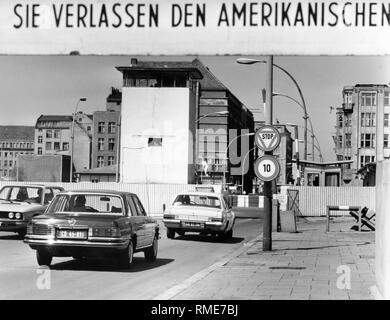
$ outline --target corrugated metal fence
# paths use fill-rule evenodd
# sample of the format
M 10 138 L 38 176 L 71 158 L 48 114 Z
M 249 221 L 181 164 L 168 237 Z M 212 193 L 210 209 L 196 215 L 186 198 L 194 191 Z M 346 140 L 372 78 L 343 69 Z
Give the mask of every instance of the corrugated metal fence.
M 375 187 L 305 187 L 307 186 L 297 187 L 295 186 L 288 188 L 299 192 L 299 210 L 303 216 L 326 216 L 326 205 L 365 206 L 375 211 Z M 163 204 L 170 205 L 177 193 L 188 191 L 195 191 L 197 185 L 183 184 L 151 184 L 111 183 L 99 183 L 81 182 L 79 183 L 44 183 L 47 184 L 61 186 L 67 190 L 91 189 L 96 190 L 103 189 L 132 192 L 137 194 L 140 198 L 145 207 L 150 214 L 161 214 L 163 210 Z M 262 196 L 252 196 L 233 196 L 232 202 L 233 206 L 244 207 L 263 207 Z M 221 185 L 201 185 L 201 187 L 213 187 L 217 193 L 220 191 Z M 9 184 L 13 184 L 16 182 L 0 181 L 0 187 Z M 348 212 L 342 211 L 331 213 L 337 215 L 348 215 Z M 31 184 L 31 182 L 18 182 L 21 184 Z M 291 207 L 291 198 L 289 201 Z
M 197 185 L 177 184 L 142 184 L 120 183 L 114 183 L 116 182 L 108 183 L 107 182 L 99 183 L 84 182 L 76 183 L 47 183 L 43 183 L 49 185 L 54 185 L 62 187 L 66 190 L 80 190 L 84 189 L 101 190 L 112 190 L 132 192 L 138 195 L 146 210 L 151 214 L 161 214 L 163 211 L 163 204 L 170 205 L 174 199 L 175 195 L 178 193 L 188 191 L 195 191 Z M 16 182 L 7 181 L 0 181 L 0 188 L 5 185 L 14 184 Z M 216 185 L 209 185 L 211 186 L 202 185 L 202 187 L 214 187 L 215 191 L 220 191 L 220 186 Z M 33 184 L 33 182 L 17 182 L 19 184 Z
M 298 190 L 299 194 L 299 208 L 303 216 L 326 216 L 326 209 L 327 205 L 352 206 L 359 206 L 363 207 L 365 206 L 375 211 L 375 187 L 303 187 L 305 186 L 297 187 L 294 186 L 288 189 Z M 349 213 L 345 211 L 331 212 L 335 215 L 349 215 Z

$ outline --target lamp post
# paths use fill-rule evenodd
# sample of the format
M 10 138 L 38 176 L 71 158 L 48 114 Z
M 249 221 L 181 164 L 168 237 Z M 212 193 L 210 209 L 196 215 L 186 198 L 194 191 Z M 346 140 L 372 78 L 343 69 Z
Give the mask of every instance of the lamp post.
M 267 65 L 266 89 L 265 120 L 266 125 L 273 125 L 273 65 L 273 55 L 268 56 L 266 62 L 265 60 L 245 59 L 246 58 L 237 59 L 237 63 L 243 64 L 266 63 Z M 263 234 L 263 251 L 272 251 L 272 181 L 264 181 L 264 211 Z M 272 155 L 272 151 L 270 152 L 265 152 L 266 155 Z
M 309 129 L 308 130 L 311 135 L 312 141 L 313 142 L 307 142 L 312 145 L 312 154 L 314 154 L 314 150 L 315 148 L 318 150 L 319 154 L 320 161 L 323 162 L 323 158 L 320 146 L 319 145 L 318 139 L 316 137 L 313 131 Z M 286 123 L 286 125 L 300 127 L 300 128 L 304 128 L 303 126 L 296 124 L 290 123 Z M 312 158 L 313 162 L 314 160 L 314 155 Z M 317 141 L 317 146 L 316 144 Z
M 87 98 L 83 97 L 78 100 L 74 111 L 72 119 L 71 132 L 71 145 L 70 164 L 70 182 L 74 181 L 73 180 L 73 162 L 74 144 L 74 128 L 75 118 L 78 108 L 80 102 L 83 102 L 87 101 Z
M 298 129 L 298 125 L 289 123 L 286 123 L 287 126 L 291 126 L 294 127 L 294 133 L 295 151 L 295 155 L 297 170 L 297 174 L 296 185 L 300 185 L 300 177 L 299 158 L 299 142 Z
M 304 150 L 304 158 L 306 161 L 307 157 L 307 123 L 308 117 L 306 105 L 301 89 L 299 85 L 295 79 L 287 70 L 280 66 L 276 64 L 271 64 L 274 66 L 285 73 L 293 82 L 295 85 L 299 93 L 304 111 L 304 123 L 305 127 L 304 136 L 305 145 Z M 244 58 L 239 58 L 236 62 L 243 64 L 266 63 L 267 63 L 267 61 L 263 60 Z
M 229 111 L 227 110 L 221 110 L 223 111 L 218 111 L 209 113 L 199 117 L 199 118 L 195 120 L 196 125 L 197 123 L 196 130 L 196 165 L 197 163 L 198 158 L 199 142 L 199 131 L 198 129 L 199 121 L 211 115 L 224 115 L 229 114 Z M 201 171 L 201 182 L 202 180 L 202 168 Z

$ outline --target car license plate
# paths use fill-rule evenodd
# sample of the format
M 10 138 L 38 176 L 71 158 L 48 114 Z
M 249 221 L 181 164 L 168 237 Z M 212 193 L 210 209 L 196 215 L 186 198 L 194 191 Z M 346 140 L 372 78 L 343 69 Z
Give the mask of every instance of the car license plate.
M 87 231 L 83 230 L 57 230 L 57 238 L 64 239 L 87 239 Z
M 185 222 L 184 221 L 183 226 L 187 227 L 196 228 L 204 228 L 204 224 L 203 223 L 193 222 Z

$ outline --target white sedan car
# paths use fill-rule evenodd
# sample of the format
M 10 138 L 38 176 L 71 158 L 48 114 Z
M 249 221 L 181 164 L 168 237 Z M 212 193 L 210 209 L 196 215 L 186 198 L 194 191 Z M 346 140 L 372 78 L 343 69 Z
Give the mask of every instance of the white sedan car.
M 173 202 L 172 206 L 166 209 L 163 216 L 163 222 L 167 229 L 167 237 L 173 239 L 176 233 L 183 235 L 187 232 L 196 232 L 202 234 L 218 235 L 224 239 L 228 239 L 232 238 L 233 232 L 233 228 L 235 217 L 233 212 L 225 200 L 224 196 L 220 194 L 208 192 L 189 192 L 178 194 Z

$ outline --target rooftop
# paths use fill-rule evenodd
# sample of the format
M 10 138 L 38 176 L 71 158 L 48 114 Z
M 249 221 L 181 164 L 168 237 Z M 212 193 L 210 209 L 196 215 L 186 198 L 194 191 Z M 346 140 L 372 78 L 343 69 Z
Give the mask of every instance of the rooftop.
M 38 119 L 37 118 L 37 122 L 40 121 L 72 121 L 73 119 L 74 118 L 70 115 L 40 115 Z
M 25 140 L 34 141 L 34 126 L 0 126 L 0 140 Z

